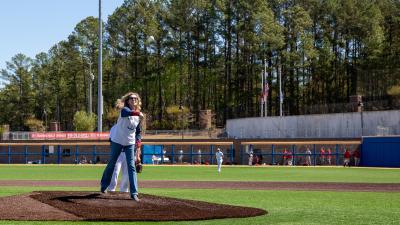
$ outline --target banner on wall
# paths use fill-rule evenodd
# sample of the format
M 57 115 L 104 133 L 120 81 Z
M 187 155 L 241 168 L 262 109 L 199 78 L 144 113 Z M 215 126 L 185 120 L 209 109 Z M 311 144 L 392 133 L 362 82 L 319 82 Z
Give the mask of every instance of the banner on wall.
M 33 132 L 29 134 L 29 138 L 32 140 L 88 140 L 86 139 L 95 140 L 108 140 L 109 138 L 109 132 L 43 132 L 45 133 L 37 132 Z

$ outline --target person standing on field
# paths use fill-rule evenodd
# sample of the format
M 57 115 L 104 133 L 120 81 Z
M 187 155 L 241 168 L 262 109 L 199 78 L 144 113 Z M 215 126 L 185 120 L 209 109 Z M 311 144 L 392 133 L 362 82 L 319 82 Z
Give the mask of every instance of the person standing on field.
M 283 161 L 282 165 L 288 165 L 288 152 L 286 148 L 284 148 L 283 155 Z
M 347 166 L 349 167 L 350 165 L 350 161 L 351 155 L 349 150 L 347 149 L 346 148 L 344 155 L 344 167 Z
M 355 150 L 354 149 L 353 155 L 352 153 L 354 160 L 354 166 L 357 166 L 355 167 L 359 166 L 360 160 L 360 152 L 358 148 Z
M 326 159 L 327 157 L 327 164 L 330 165 L 331 165 L 332 158 L 332 154 L 331 156 L 332 152 L 330 146 L 327 150 L 326 155 L 327 155 Z
M 249 157 L 248 161 L 248 165 L 251 166 L 253 165 L 253 155 L 254 157 L 253 152 L 251 149 L 248 155 Z
M 323 165 L 325 164 L 325 148 L 323 145 L 320 150 L 320 164 Z
M 110 185 L 115 165 L 121 152 L 125 152 L 128 171 L 131 198 L 135 201 L 139 201 L 138 194 L 137 175 L 135 165 L 135 161 L 140 162 L 140 155 L 141 139 L 137 140 L 136 134 L 139 134 L 141 129 L 140 124 L 144 117 L 140 111 L 141 101 L 139 96 L 137 93 L 129 92 L 120 99 L 117 100 L 117 108 L 120 109 L 120 114 L 116 125 L 111 137 L 111 156 L 102 176 L 100 192 L 107 193 L 107 189 Z
M 197 159 L 198 157 L 198 164 L 202 164 L 202 152 L 200 148 L 198 151 Z
M 216 157 L 218 168 L 218 173 L 222 172 L 221 171 L 221 168 L 223 160 L 224 155 L 220 148 L 218 148 L 218 151 L 216 153 Z
M 178 160 L 181 165 L 183 162 L 183 152 L 182 148 L 179 152 L 179 155 Z
M 292 166 L 293 164 L 293 158 L 292 151 L 287 151 L 287 164 L 288 166 Z
M 312 164 L 311 159 L 311 155 L 312 153 L 309 147 L 307 147 L 305 154 L 306 152 L 306 164 L 307 166 L 311 166 Z

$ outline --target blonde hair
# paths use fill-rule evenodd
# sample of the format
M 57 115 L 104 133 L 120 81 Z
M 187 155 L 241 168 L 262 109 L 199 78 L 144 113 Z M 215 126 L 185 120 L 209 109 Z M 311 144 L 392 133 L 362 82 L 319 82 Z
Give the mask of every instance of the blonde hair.
M 141 100 L 141 99 L 138 93 L 130 92 L 127 93 L 119 99 L 117 99 L 115 106 L 116 109 L 120 110 L 124 107 L 129 107 L 128 103 L 130 95 L 136 95 L 138 99 L 138 101 L 137 108 L 135 110 L 140 112 L 142 103 Z

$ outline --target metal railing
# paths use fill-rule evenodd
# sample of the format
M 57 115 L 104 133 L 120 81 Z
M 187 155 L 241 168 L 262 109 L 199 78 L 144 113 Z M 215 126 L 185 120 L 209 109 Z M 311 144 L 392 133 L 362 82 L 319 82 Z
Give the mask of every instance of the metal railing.
M 0 143 L 0 163 L 7 164 L 11 164 L 15 163 L 20 164 L 82 164 L 86 163 L 90 164 L 103 163 L 107 163 L 111 154 L 109 142 L 65 142 L 43 143 Z M 175 158 L 181 155 L 184 156 L 184 162 L 192 164 L 215 164 L 215 152 L 217 148 L 224 146 L 226 160 L 233 162 L 234 158 L 232 142 L 183 142 L 179 144 L 179 149 L 185 149 L 182 154 L 175 151 L 176 147 L 179 142 L 168 143 L 150 142 L 143 142 L 144 146 L 141 148 L 152 145 L 161 145 L 163 149 L 168 149 L 168 151 L 161 151 L 157 156 L 164 158 L 166 156 L 170 157 L 172 161 L 166 162 L 162 159 L 160 163 L 166 163 L 175 164 L 180 162 Z M 209 149 L 210 151 L 203 150 L 199 155 L 197 151 L 200 145 L 202 149 Z M 152 156 L 154 153 L 144 153 L 141 157 Z M 199 157 L 205 159 L 199 161 Z
M 162 148 L 156 153 L 151 152 L 145 153 L 144 151 L 143 157 L 156 157 L 161 160 L 154 161 L 151 163 L 174 164 L 216 164 L 215 155 L 217 147 L 221 148 L 225 156 L 224 161 L 225 164 L 238 164 L 249 165 L 249 151 L 253 153 L 254 160 L 250 165 L 305 165 L 305 161 L 306 157 L 312 157 L 312 163 L 307 165 L 342 165 L 345 149 L 349 149 L 352 153 L 355 149 L 360 149 L 360 141 L 340 141 L 276 142 L 241 142 L 239 151 L 235 151 L 233 142 L 224 142 L 144 142 L 144 146 L 159 146 Z M 110 149 L 109 142 L 60 142 L 56 143 L 0 143 L 0 163 L 5 164 L 75 164 L 88 163 L 92 164 L 101 163 L 107 163 L 110 156 Z M 331 153 L 321 153 L 320 148 L 331 149 Z M 305 152 L 306 147 L 312 149 L 311 155 Z M 288 158 L 289 154 L 292 162 L 288 163 Z M 288 150 L 290 154 L 283 152 L 284 149 Z
M 241 142 L 240 157 L 240 164 L 275 165 L 285 165 L 294 166 L 298 165 L 311 166 L 322 165 L 320 166 L 329 165 L 336 166 L 343 165 L 343 157 L 346 150 L 348 150 L 352 153 L 356 150 L 361 151 L 361 140 L 326 140 L 304 141 L 284 141 L 249 141 Z M 254 157 L 250 157 L 251 153 Z M 248 161 L 252 159 L 252 163 Z

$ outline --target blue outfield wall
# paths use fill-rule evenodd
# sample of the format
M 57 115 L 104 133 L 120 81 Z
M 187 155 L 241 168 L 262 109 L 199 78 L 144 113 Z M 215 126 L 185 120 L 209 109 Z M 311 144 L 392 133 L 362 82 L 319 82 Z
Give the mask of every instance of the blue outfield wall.
M 144 164 L 152 164 L 152 155 L 157 155 L 157 156 L 162 154 L 162 145 L 143 145 L 143 150 L 142 154 L 143 159 L 142 160 Z
M 388 137 L 363 137 L 362 142 L 361 166 L 372 167 L 400 167 L 400 136 L 390 136 Z

